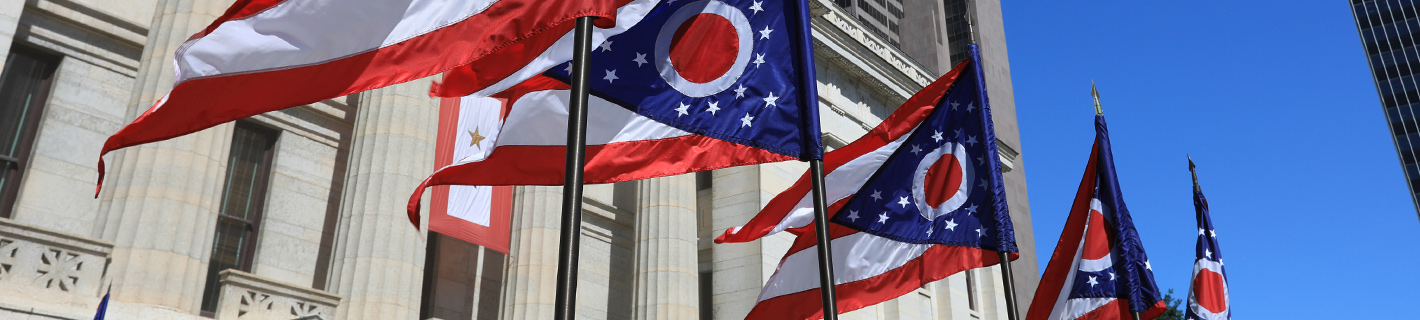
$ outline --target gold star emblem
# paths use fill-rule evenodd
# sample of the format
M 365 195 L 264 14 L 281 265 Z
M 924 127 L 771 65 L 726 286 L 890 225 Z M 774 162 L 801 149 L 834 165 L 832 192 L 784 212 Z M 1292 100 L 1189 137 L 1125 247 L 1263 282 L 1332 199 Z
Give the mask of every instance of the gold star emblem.
M 485 137 L 481 136 L 477 128 L 474 129 L 476 130 L 468 132 L 470 136 L 471 140 L 470 146 L 482 148 L 479 145 Z

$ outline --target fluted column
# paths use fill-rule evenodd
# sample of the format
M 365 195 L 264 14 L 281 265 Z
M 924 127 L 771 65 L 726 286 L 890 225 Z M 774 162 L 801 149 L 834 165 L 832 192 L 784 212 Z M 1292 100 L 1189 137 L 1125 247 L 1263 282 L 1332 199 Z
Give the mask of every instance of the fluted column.
M 130 303 L 159 305 L 194 314 L 200 307 L 223 183 L 233 125 L 225 124 L 213 128 L 169 140 L 132 147 L 112 153 L 97 221 L 91 234 L 115 244 L 108 277 L 113 280 L 114 299 Z M 174 72 L 172 58 L 175 51 L 190 35 L 198 31 L 224 12 L 231 0 L 160 0 L 155 11 L 125 119 L 132 120 L 172 88 Z
M 643 180 L 638 183 L 638 206 L 635 214 L 636 254 L 635 302 L 634 319 L 641 320 L 666 319 L 699 319 L 698 304 L 699 300 L 696 201 L 696 187 L 694 173 L 674 176 Z
M 417 319 L 420 305 L 425 245 L 419 238 L 418 230 L 409 224 L 404 210 L 408 195 L 432 171 L 438 114 L 438 101 L 428 96 L 429 78 L 361 93 L 352 138 L 331 272 L 330 290 L 344 297 L 337 311 L 336 319 Z
M 508 270 L 503 289 L 503 320 L 534 320 L 549 319 L 553 317 L 556 294 L 556 274 L 558 259 L 562 186 L 521 186 L 514 193 L 510 250 L 508 258 Z

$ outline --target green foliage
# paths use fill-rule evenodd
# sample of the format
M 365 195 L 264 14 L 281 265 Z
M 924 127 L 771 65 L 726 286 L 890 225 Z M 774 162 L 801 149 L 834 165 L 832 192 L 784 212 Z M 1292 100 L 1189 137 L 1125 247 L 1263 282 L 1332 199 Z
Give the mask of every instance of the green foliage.
M 1166 293 L 1163 298 L 1168 308 L 1158 317 L 1154 319 L 1158 320 L 1184 320 L 1184 313 L 1182 307 L 1183 300 L 1173 297 L 1174 291 L 1173 289 L 1169 289 Z

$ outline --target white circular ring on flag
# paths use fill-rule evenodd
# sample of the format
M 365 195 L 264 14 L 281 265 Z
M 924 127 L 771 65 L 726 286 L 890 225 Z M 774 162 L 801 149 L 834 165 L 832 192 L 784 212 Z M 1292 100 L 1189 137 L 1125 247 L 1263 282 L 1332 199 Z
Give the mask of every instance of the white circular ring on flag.
M 931 220 L 961 208 L 967 201 L 972 191 L 971 184 L 974 179 L 973 164 L 965 149 L 961 144 L 949 142 L 929 152 L 918 165 L 913 175 L 912 193 L 917 207 L 924 218 Z M 938 207 L 933 207 L 927 203 L 926 188 L 928 171 L 945 155 L 952 155 L 956 160 L 955 164 L 959 167 L 950 169 L 958 169 L 963 174 L 956 190 L 952 190 L 952 196 L 946 200 Z
M 1224 311 L 1215 313 L 1202 306 L 1199 302 L 1196 292 L 1189 292 L 1187 308 L 1189 309 L 1202 320 L 1230 320 L 1231 304 L 1228 285 L 1225 277 L 1219 284 L 1222 288 Z M 1198 259 L 1195 264 L 1194 277 L 1198 276 L 1202 270 L 1207 270 L 1220 276 L 1223 276 L 1222 264 L 1208 259 Z M 1196 282 L 1198 279 L 1190 279 L 1190 282 Z
M 658 71 L 662 78 L 678 91 L 690 97 L 704 97 L 724 91 L 734 84 L 743 73 L 750 60 L 753 46 L 752 31 L 747 17 L 737 8 L 716 0 L 702 0 L 684 5 L 670 16 L 659 32 L 655 45 L 655 60 Z M 700 14 L 713 14 L 724 18 L 732 25 L 738 39 L 738 52 L 735 52 L 735 59 L 728 71 L 713 80 L 703 83 L 696 83 L 688 80 L 677 71 L 670 57 L 671 45 L 677 32 L 685 22 Z

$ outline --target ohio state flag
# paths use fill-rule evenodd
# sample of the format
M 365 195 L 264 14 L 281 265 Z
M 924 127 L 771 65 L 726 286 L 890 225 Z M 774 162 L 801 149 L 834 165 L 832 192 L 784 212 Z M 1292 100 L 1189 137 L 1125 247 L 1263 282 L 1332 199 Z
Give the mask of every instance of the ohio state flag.
M 1197 183 L 1196 172 L 1194 178 L 1194 203 L 1197 216 L 1198 238 L 1196 249 L 1196 255 L 1186 313 L 1186 319 L 1199 320 L 1231 320 L 1231 313 L 1228 284 L 1221 251 L 1217 239 L 1217 234 L 1211 221 L 1208 202 Z M 1189 159 L 1190 172 L 1195 168 L 1194 163 Z
M 1163 312 L 1166 306 L 1155 282 L 1150 263 L 1123 199 L 1115 171 L 1108 131 L 1104 117 L 1100 114 L 1096 119 L 1096 138 L 1085 174 L 1060 239 L 1040 282 L 1025 320 L 1110 319 L 1131 319 L 1131 312 L 1140 312 L 1142 319 L 1153 319 Z

